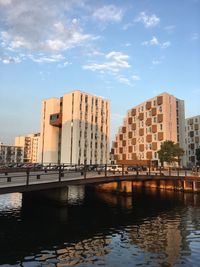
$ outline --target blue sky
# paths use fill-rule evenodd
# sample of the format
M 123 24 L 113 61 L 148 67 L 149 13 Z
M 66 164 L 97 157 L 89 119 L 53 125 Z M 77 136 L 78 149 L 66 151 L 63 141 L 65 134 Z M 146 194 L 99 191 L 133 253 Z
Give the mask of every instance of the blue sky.
M 128 109 L 156 95 L 165 91 L 185 100 L 186 116 L 200 115 L 200 23 L 200 0 L 117 0 L 113 1 L 97 0 L 0 0 L 0 100 L 1 104 L 0 121 L 0 141 L 7 143 L 14 143 L 14 136 L 39 131 L 41 102 L 43 98 L 59 97 L 67 92 L 78 89 L 110 99 L 111 103 L 111 139 L 116 131 Z

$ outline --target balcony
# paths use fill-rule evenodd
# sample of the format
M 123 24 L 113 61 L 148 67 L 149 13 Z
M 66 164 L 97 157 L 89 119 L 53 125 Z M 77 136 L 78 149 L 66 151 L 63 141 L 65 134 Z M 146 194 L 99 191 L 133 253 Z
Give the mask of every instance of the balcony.
M 150 110 L 151 108 L 151 102 L 149 101 L 150 102 L 146 102 L 146 110 Z
M 132 109 L 131 111 L 131 115 L 134 116 L 136 115 L 136 109 Z
M 57 127 L 61 127 L 62 125 L 62 114 L 60 113 L 54 113 L 56 114 L 51 114 L 50 117 L 50 125 Z
M 158 96 L 157 99 L 157 105 L 162 105 L 163 103 L 163 96 Z

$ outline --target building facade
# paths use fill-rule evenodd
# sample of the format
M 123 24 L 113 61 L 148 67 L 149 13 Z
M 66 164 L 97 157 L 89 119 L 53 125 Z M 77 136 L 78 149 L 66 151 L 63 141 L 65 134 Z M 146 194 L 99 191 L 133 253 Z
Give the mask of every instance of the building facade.
M 16 146 L 20 146 L 24 148 L 24 162 L 37 163 L 39 162 L 39 151 L 40 137 L 40 133 L 33 133 L 23 136 L 19 136 L 15 137 L 15 144 Z
M 7 145 L 2 143 L 0 143 L 0 164 L 18 163 L 22 163 L 23 161 L 23 153 L 24 155 L 23 147 L 11 145 Z
M 200 115 L 192 117 L 186 119 L 185 122 L 185 134 L 186 152 L 186 156 L 188 168 L 196 165 L 197 164 L 196 151 L 197 148 L 200 148 Z
M 127 111 L 127 115 L 123 122 L 123 125 L 119 129 L 112 146 L 112 153 L 113 153 L 115 162 L 123 161 L 124 162 L 145 161 L 149 160 L 153 161 L 155 165 L 159 164 L 158 154 L 157 152 L 160 148 L 162 141 L 169 140 L 179 143 L 180 147 L 185 149 L 184 126 L 185 119 L 184 106 L 184 101 L 177 98 L 167 93 L 163 93 Z
M 108 100 L 77 90 L 66 94 L 62 97 L 58 98 L 52 98 L 42 101 L 41 124 L 40 161 L 43 163 L 58 163 L 81 164 L 87 163 L 88 164 L 103 164 L 107 163 L 109 156 L 110 128 L 110 104 Z

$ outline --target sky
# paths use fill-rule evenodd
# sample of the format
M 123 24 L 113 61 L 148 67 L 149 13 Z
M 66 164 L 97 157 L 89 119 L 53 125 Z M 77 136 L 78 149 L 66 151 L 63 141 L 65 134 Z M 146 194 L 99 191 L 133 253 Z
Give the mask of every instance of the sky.
M 77 89 L 109 99 L 111 103 L 111 139 L 113 139 L 127 112 L 131 108 L 163 92 L 167 92 L 185 100 L 186 117 L 200 115 L 200 0 L 69 0 L 0 0 L 0 138 L 2 142 L 12 144 L 15 136 L 40 131 L 40 120 L 41 100 L 52 97 L 61 97 L 63 94 Z

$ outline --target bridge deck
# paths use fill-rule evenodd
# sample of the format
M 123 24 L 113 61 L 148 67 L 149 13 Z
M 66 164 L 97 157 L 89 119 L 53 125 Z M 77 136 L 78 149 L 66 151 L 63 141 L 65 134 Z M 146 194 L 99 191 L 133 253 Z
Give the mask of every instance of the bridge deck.
M 153 173 L 149 175 L 145 172 L 141 172 L 137 176 L 136 172 L 132 172 L 126 173 L 122 175 L 122 173 L 102 172 L 91 171 L 81 175 L 81 172 L 68 172 L 50 171 L 46 173 L 43 171 L 38 171 L 34 172 L 30 172 L 28 175 L 24 172 L 8 173 L 0 173 L 0 194 L 10 193 L 15 192 L 22 192 L 40 190 L 54 188 L 63 187 L 69 185 L 83 185 L 99 183 L 104 183 L 116 181 L 136 181 L 169 180 L 174 180 L 195 181 L 200 182 L 200 177 L 194 176 L 185 176 L 183 171 L 179 176 L 175 175 L 177 173 L 173 173 L 169 176 L 165 176 L 168 174 L 159 175 L 159 173 Z

